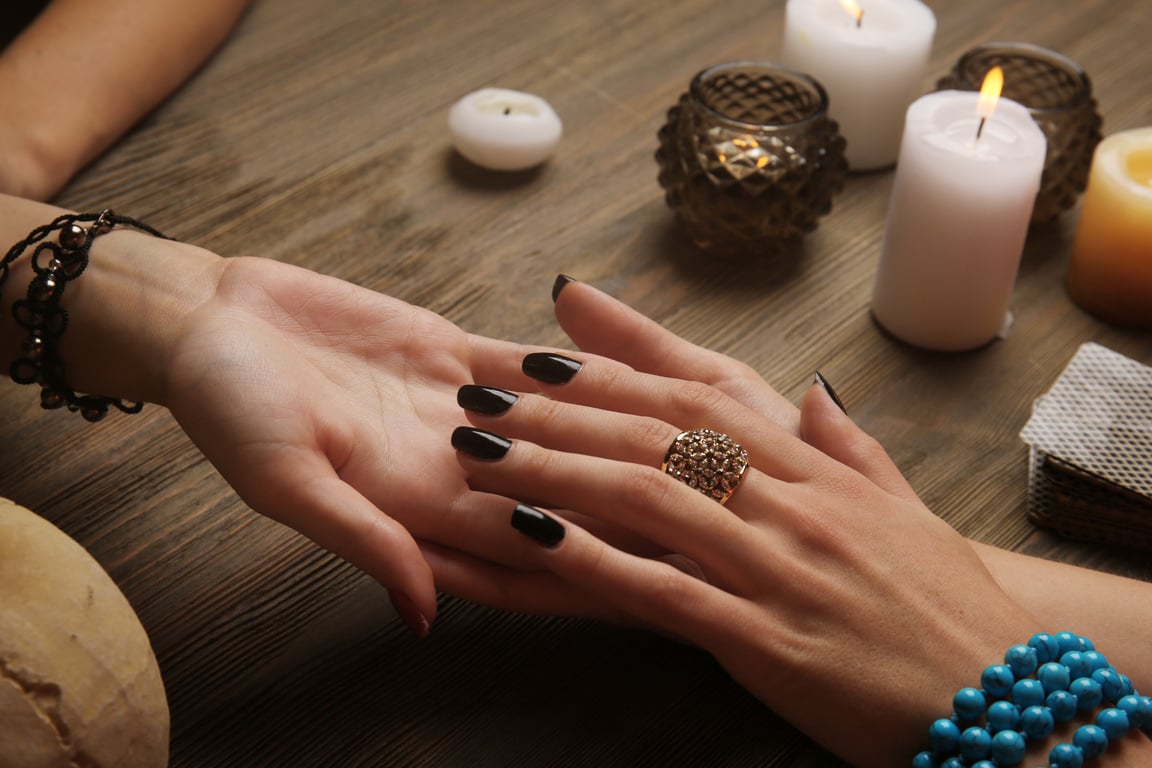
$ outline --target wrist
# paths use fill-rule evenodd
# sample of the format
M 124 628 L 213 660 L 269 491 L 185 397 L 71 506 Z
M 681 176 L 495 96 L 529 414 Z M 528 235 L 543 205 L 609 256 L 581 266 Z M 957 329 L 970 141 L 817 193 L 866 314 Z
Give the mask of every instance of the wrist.
M 213 295 L 225 260 L 207 251 L 131 229 L 132 221 L 89 238 L 86 266 L 68 270 L 52 306 L 34 310 L 49 318 L 66 311 L 68 323 L 51 335 L 49 352 L 43 372 L 55 371 L 55 383 L 78 393 L 136 401 L 163 402 L 165 372 L 169 354 L 190 314 Z M 22 346 L 32 332 L 12 319 L 12 303 L 27 298 L 34 274 L 31 262 L 34 244 L 10 265 L 0 304 L 0 351 L 6 374 L 14 360 L 20 359 L 21 380 L 34 382 L 35 364 Z M 40 227 L 63 212 L 52 208 L 9 198 L 3 201 L 20 226 L 34 227 L 28 221 L 36 215 Z M 36 262 L 42 271 L 53 255 L 45 251 Z M 59 232 L 52 231 L 40 243 L 59 243 Z M 48 389 L 59 390 L 50 379 L 40 379 Z M 4 227 L 6 237 L 17 224 Z
M 226 260 L 213 253 L 188 244 L 159 239 L 138 231 L 115 230 L 94 242 L 87 271 L 72 287 L 65 301 L 69 316 L 69 327 L 59 342 L 60 355 L 67 367 L 69 385 L 76 390 L 137 401 L 166 404 L 166 373 L 170 354 L 193 311 L 213 296 Z

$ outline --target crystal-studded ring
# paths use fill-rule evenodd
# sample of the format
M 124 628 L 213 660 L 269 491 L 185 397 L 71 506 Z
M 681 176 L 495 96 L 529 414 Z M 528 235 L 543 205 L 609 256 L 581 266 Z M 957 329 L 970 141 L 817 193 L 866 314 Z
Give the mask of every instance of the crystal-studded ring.
M 708 429 L 694 429 L 679 434 L 671 444 L 661 466 L 662 471 L 723 505 L 727 502 L 741 482 L 749 466 L 747 451 L 725 434 Z

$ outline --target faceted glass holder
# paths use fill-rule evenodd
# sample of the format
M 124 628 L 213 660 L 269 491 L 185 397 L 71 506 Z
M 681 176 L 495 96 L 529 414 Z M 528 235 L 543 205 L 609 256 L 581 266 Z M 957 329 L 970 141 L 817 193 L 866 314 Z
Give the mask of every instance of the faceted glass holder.
M 1032 218 L 1033 223 L 1051 220 L 1073 206 L 1085 188 L 1094 150 L 1101 139 L 1101 120 L 1088 75 L 1074 62 L 1058 53 L 1033 45 L 1021 43 L 991 43 L 974 48 L 963 55 L 950 72 L 937 83 L 937 90 L 980 90 L 986 72 L 999 65 L 1004 71 L 1003 95 L 1025 106 L 1047 138 L 1047 151 L 1040 189 L 1035 202 Z
M 833 197 L 841 190 L 847 170 L 842 137 L 835 122 L 827 117 L 828 100 L 823 88 L 807 75 L 770 63 L 736 62 L 714 66 L 695 75 L 688 90 L 670 110 L 658 136 L 659 185 L 665 190 L 665 200 L 695 244 L 708 251 L 734 253 L 774 253 L 782 243 L 799 237 L 815 228 L 819 219 L 830 211 Z

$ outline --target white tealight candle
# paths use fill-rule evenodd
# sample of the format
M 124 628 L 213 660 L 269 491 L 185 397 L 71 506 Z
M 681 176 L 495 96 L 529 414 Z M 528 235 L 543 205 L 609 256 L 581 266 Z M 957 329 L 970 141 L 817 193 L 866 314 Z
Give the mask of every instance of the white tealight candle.
M 1025 107 L 1001 98 L 985 123 L 978 114 L 978 92 L 940 91 L 920 98 L 908 109 L 888 213 L 887 226 L 875 284 L 872 309 L 877 322 L 896 337 L 922 348 L 955 351 L 978 348 L 999 336 L 1008 318 L 1008 307 L 1044 163 L 1046 140 Z
M 534 95 L 507 89 L 485 88 L 466 95 L 453 106 L 449 114 L 448 124 L 454 146 L 465 158 L 478 165 L 492 170 L 505 171 L 523 170 L 540 164 L 552 155 L 562 135 L 562 123 L 552 107 L 543 99 Z
M 817 79 L 829 95 L 829 116 L 837 122 L 847 144 L 845 153 L 851 170 L 866 170 L 887 167 L 895 161 L 900 141 L 902 118 L 909 104 L 923 91 L 923 81 L 937 22 L 931 10 L 919 0 L 787 0 L 782 62 Z

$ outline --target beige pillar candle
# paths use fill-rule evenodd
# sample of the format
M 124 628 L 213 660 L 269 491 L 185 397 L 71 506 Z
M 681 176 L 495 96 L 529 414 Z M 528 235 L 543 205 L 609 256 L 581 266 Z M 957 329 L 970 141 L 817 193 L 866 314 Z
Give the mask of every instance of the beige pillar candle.
M 1133 328 L 1152 329 L 1152 126 L 1113 134 L 1102 141 L 1095 151 L 1066 283 L 1069 295 L 1081 307 L 1105 321 Z

